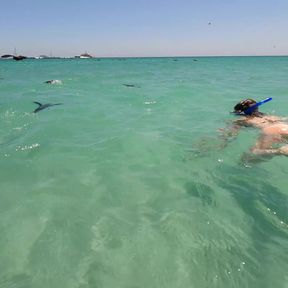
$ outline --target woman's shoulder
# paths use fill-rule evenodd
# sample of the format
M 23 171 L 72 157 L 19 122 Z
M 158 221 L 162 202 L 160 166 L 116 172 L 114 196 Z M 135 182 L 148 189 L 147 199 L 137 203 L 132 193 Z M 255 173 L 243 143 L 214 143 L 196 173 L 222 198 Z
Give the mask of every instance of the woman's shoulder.
M 251 120 L 247 117 L 240 117 L 242 118 L 233 121 L 234 125 L 243 126 L 249 126 L 254 125 L 248 120 Z
M 285 119 L 277 116 L 271 115 L 263 115 L 260 117 L 251 117 L 247 118 L 247 126 L 252 126 L 260 128 L 262 128 L 276 124 L 281 123 L 283 123 Z
M 242 117 L 239 119 L 233 121 L 234 125 L 240 126 L 251 127 L 251 126 L 258 127 L 263 127 L 269 125 L 278 123 L 282 123 L 286 121 L 287 119 L 287 118 L 271 115 L 261 115 L 261 117 Z
M 286 120 L 286 118 L 273 115 L 265 115 L 261 118 L 264 120 L 268 122 L 269 122 L 273 123 L 282 122 Z

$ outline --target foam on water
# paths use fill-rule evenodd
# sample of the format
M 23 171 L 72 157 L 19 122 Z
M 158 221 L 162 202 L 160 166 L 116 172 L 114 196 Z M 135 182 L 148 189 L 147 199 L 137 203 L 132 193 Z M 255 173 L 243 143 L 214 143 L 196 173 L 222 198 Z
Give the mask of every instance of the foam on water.
M 284 116 L 287 110 L 287 87 L 288 57 L 229 57 L 222 58 L 179 58 L 174 58 L 51 60 L 1 61 L 0 66 L 0 129 L 0 216 L 0 287 L 57 287 L 61 288 L 120 287 L 283 287 L 287 284 L 288 258 L 288 225 L 287 158 L 279 157 L 245 166 L 241 159 L 257 139 L 259 131 L 245 128 L 235 140 L 224 146 L 216 131 L 234 118 L 228 113 L 240 99 L 251 97 L 259 100 L 272 96 L 274 100 L 260 109 Z M 34 102 L 64 104 L 45 109 L 36 114 L 31 112 L 36 108 Z M 63 85 L 50 85 L 43 82 L 52 79 L 60 79 Z

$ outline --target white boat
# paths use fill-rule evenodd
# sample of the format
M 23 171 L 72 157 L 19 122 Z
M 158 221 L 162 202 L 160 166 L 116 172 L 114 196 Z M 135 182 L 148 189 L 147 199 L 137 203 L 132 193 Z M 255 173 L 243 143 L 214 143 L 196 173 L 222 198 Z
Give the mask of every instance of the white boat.
M 79 58 L 83 59 L 94 58 L 92 56 L 87 53 L 83 53 L 85 54 L 81 54 Z

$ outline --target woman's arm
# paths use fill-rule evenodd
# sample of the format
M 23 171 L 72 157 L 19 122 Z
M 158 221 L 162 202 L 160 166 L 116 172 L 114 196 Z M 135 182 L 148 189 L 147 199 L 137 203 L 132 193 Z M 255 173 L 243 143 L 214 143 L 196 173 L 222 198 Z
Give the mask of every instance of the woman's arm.
M 248 122 L 244 119 L 238 119 L 229 124 L 227 127 L 218 129 L 219 133 L 219 137 L 223 142 L 223 148 L 227 146 L 229 142 L 233 141 L 237 137 L 239 133 L 241 128 L 244 126 L 250 126 L 246 123 Z

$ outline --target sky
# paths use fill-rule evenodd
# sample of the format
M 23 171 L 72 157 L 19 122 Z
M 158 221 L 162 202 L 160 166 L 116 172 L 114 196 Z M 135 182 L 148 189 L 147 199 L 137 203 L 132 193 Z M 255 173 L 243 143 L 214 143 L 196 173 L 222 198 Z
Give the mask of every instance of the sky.
M 87 52 L 96 57 L 134 57 L 189 56 L 225 56 L 258 55 L 288 55 L 288 0 L 118 0 L 12 0 L 0 0 L 0 55 L 14 53 L 30 56 L 48 55 L 66 57 L 78 55 Z

